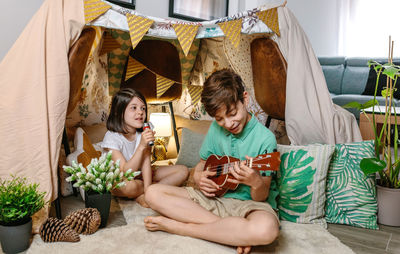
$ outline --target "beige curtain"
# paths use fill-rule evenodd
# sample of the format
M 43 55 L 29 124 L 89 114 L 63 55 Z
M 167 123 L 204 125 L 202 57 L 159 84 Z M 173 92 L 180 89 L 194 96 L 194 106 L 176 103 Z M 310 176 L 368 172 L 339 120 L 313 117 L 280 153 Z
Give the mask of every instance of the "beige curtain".
M 0 130 L 0 178 L 6 178 L 13 174 L 27 178 L 31 182 L 40 183 L 40 191 L 46 191 L 46 199 L 52 201 L 57 197 L 57 165 L 69 94 L 69 81 L 68 52 L 70 47 L 78 38 L 84 23 L 83 0 L 46 0 L 27 26 L 0 64 Z M 40 221 L 34 220 L 34 230 L 40 225 Z

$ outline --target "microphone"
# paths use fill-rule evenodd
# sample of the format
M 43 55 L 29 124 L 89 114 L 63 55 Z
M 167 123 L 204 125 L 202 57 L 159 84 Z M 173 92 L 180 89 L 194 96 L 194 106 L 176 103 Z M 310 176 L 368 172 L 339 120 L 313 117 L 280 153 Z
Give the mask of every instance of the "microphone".
M 150 122 L 145 122 L 143 125 L 143 130 L 148 129 L 154 130 L 153 129 L 154 127 L 153 126 Z M 149 141 L 148 145 L 151 146 L 155 145 L 154 144 L 154 143 L 153 141 Z

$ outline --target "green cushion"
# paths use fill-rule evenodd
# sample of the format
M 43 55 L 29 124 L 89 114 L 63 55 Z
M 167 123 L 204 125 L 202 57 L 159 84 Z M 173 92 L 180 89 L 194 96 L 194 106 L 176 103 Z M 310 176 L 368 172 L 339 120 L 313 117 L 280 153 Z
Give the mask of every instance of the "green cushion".
M 325 191 L 326 187 L 326 178 L 330 160 L 334 151 L 334 145 L 327 145 L 314 144 L 305 146 L 292 146 L 278 145 L 278 150 L 281 154 L 281 160 L 280 169 L 278 173 L 278 185 L 279 193 L 278 206 L 280 219 L 298 223 L 312 223 L 319 224 L 326 227 L 326 222 L 324 218 L 325 212 L 325 208 L 326 195 Z
M 362 158 L 374 157 L 374 146 L 373 141 L 365 141 L 356 143 L 344 144 L 337 144 L 329 168 L 327 181 L 326 222 L 351 225 L 358 227 L 373 229 L 378 229 L 377 220 L 377 205 L 375 183 L 375 176 L 372 174 L 366 177 L 359 167 Z
M 188 168 L 192 168 L 195 167 L 200 160 L 199 152 L 202 144 L 205 137 L 205 135 L 194 132 L 189 129 L 183 127 L 182 132 L 182 139 L 179 152 L 176 163 L 178 165 L 184 165 L 188 167 Z

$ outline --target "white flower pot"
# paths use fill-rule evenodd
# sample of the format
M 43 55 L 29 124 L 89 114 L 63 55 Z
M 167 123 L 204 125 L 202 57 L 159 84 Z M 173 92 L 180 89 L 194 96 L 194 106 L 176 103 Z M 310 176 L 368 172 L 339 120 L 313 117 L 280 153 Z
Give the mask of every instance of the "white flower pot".
M 392 226 L 400 226 L 400 189 L 396 189 L 384 187 L 377 185 L 377 190 L 378 212 L 378 222 L 385 225 Z

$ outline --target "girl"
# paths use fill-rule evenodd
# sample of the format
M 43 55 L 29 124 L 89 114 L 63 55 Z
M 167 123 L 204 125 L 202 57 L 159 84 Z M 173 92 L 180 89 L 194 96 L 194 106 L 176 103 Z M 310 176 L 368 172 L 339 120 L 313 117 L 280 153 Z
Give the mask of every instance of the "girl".
M 120 167 L 121 171 L 125 171 L 131 168 L 134 171 L 142 170 L 142 178 L 126 182 L 125 186 L 112 192 L 113 195 L 121 197 L 135 198 L 138 203 L 144 207 L 148 207 L 144 200 L 144 193 L 148 187 L 153 181 L 165 184 L 177 186 L 181 185 L 188 178 L 188 170 L 186 166 L 181 165 L 161 166 L 152 170 L 151 165 L 151 147 L 148 142 L 154 141 L 154 132 L 150 129 L 143 130 L 143 125 L 147 120 L 147 105 L 144 96 L 138 92 L 130 88 L 123 88 L 113 96 L 110 113 L 107 122 L 107 130 L 101 146 L 107 152 L 111 150 L 113 161 L 120 160 Z

